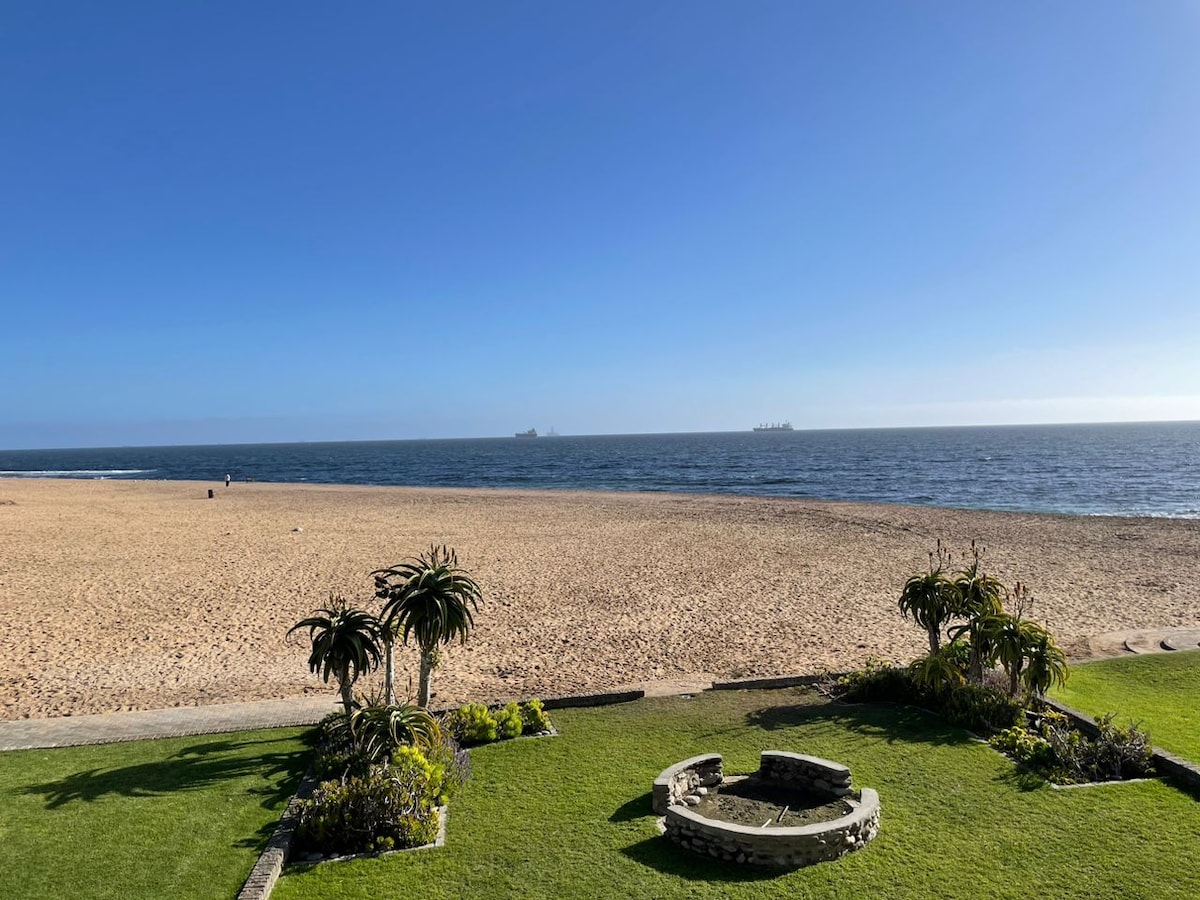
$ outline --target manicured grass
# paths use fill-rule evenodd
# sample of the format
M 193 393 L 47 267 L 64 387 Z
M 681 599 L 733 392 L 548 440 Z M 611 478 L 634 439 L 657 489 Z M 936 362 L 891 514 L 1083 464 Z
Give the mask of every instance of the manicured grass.
M 1139 720 L 1148 732 L 1152 743 L 1193 761 L 1200 762 L 1200 650 L 1119 658 L 1073 666 L 1067 685 L 1053 694 L 1056 698 L 1093 716 L 1116 712 L 1120 721 Z
M 247 733 L 0 754 L 0 896 L 7 898 L 233 898 L 248 874 L 308 764 L 309 751 L 300 728 Z
M 556 711 L 560 737 L 502 743 L 472 750 L 473 777 L 451 806 L 446 848 L 360 861 L 311 865 L 290 871 L 276 888 L 276 900 L 306 898 L 459 897 L 850 898 L 1185 898 L 1200 897 L 1200 802 L 1159 781 L 1060 791 L 1015 771 L 1012 762 L 931 715 L 907 708 L 830 706 L 801 691 L 707 692 L 691 699 L 663 698 L 597 709 Z M 870 846 L 839 861 L 785 873 L 723 866 L 677 849 L 658 834 L 648 792 L 660 769 L 699 752 L 722 752 L 727 772 L 752 772 L 762 749 L 794 750 L 849 764 L 857 785 L 877 788 L 882 802 L 882 833 Z

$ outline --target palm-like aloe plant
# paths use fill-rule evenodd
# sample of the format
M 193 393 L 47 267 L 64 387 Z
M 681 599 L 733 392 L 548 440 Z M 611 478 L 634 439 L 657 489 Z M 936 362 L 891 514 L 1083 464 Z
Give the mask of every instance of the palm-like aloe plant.
M 918 684 L 931 690 L 935 695 L 939 695 L 946 689 L 962 684 L 964 679 L 959 665 L 949 654 L 935 652 L 916 661 L 909 666 L 909 672 Z
M 939 653 L 942 630 L 954 615 L 957 604 L 957 596 L 953 582 L 944 573 L 945 556 L 939 540 L 935 565 L 934 553 L 930 552 L 929 572 L 912 576 L 905 584 L 898 602 L 901 613 L 907 618 L 911 616 L 916 623 L 927 631 L 931 656 Z
M 984 643 L 988 645 L 1010 679 L 1009 693 L 1012 697 L 1017 695 L 1022 674 L 1026 665 L 1030 649 L 1045 631 L 1040 625 L 1009 613 L 1001 613 L 988 616 L 980 623 L 980 631 L 984 638 Z
M 1049 631 L 1041 628 L 1039 632 L 1033 636 L 1026 649 L 1026 664 L 1023 677 L 1028 696 L 1041 696 L 1054 684 L 1064 684 L 1068 677 L 1069 670 L 1065 654 L 1057 645 Z
M 364 760 L 372 764 L 388 760 L 399 746 L 409 745 L 424 751 L 436 745 L 442 739 L 438 723 L 426 709 L 413 705 L 397 705 L 369 705 L 354 709 L 349 715 L 339 717 L 330 724 L 330 732 L 348 745 L 354 747 Z
M 420 651 L 420 670 L 417 703 L 427 707 L 430 698 L 431 676 L 439 646 L 457 639 L 464 643 L 473 625 L 473 612 L 477 610 L 482 593 L 473 578 L 459 566 L 456 552 L 443 545 L 393 566 L 373 572 L 377 597 L 385 600 L 381 615 L 386 642 L 399 634 L 406 645 L 412 635 Z M 387 687 L 389 702 L 392 696 L 390 680 Z
M 288 630 L 288 634 L 307 628 L 312 650 L 307 663 L 312 673 L 320 675 L 327 684 L 331 676 L 336 677 L 347 716 L 351 713 L 353 706 L 352 687 L 358 677 L 376 668 L 381 661 L 380 642 L 380 625 L 378 619 L 370 613 L 350 607 L 344 598 L 331 594 L 328 606 L 321 608 L 312 616 L 302 620 Z
M 968 679 L 976 684 L 982 682 L 984 661 L 993 659 L 995 650 L 990 641 L 990 635 L 982 625 L 989 617 L 1003 614 L 1003 603 L 1008 591 L 1001 582 L 983 571 L 981 559 L 984 552 L 971 543 L 972 562 L 953 577 L 953 585 L 955 590 L 954 613 L 955 617 L 967 619 L 966 623 L 950 630 L 950 637 L 955 638 L 967 633 L 971 654 L 968 669 Z

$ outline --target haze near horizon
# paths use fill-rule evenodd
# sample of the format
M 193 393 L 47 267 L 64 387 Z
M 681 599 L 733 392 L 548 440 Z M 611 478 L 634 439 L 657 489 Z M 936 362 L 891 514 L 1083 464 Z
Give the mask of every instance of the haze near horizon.
M 5 327 L 0 448 L 502 436 L 533 426 L 566 434 L 745 430 L 764 420 L 814 428 L 1199 419 L 1200 183 L 1200 11 L 1180 0 L 964 7 L 946 2 L 889 4 L 754 3 L 361 5 L 348 10 L 269 2 L 244 8 L 125 3 L 13 7 L 0 34 L 0 105 L 9 128 L 0 144 L 0 289 Z

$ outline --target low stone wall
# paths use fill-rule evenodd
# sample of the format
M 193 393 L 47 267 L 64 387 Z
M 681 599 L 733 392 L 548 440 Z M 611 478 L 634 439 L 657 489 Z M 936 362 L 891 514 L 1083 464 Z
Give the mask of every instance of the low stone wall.
M 714 754 L 692 757 L 664 770 L 653 784 L 652 803 L 654 811 L 663 816 L 663 830 L 670 840 L 692 851 L 725 861 L 779 867 L 798 867 L 834 859 L 865 845 L 878 834 L 881 808 L 877 792 L 865 787 L 856 798 L 851 790 L 851 773 L 847 767 L 821 758 L 782 751 L 762 751 L 758 778 L 833 798 L 842 798 L 852 808 L 847 814 L 831 821 L 796 827 L 752 827 L 709 818 L 691 809 L 709 789 L 724 783 L 722 756 Z
M 289 857 L 295 830 L 299 822 L 299 807 L 301 801 L 310 797 L 318 784 L 310 771 L 305 775 L 297 792 L 289 802 L 266 847 L 256 862 L 238 895 L 238 900 L 267 900 Z
M 666 835 L 676 843 L 693 851 L 724 861 L 778 867 L 799 867 L 835 859 L 863 846 L 875 837 L 879 830 L 880 808 L 878 794 L 870 788 L 863 788 L 859 800 L 847 800 L 854 808 L 846 815 L 832 821 L 799 827 L 781 828 L 759 828 L 717 821 L 699 815 L 687 806 L 675 805 L 668 808 L 664 823 Z
M 590 694 L 560 695 L 541 698 L 545 710 L 565 708 L 591 707 L 629 702 L 641 699 L 645 696 L 645 691 L 640 689 Z
M 759 776 L 764 779 L 780 782 L 797 788 L 835 797 L 845 797 L 852 793 L 850 771 L 846 766 L 816 757 L 781 751 L 762 751 Z
M 698 788 L 708 788 L 721 784 L 723 780 L 723 763 L 721 755 L 709 754 L 693 757 L 676 764 L 663 771 L 654 781 L 652 789 L 652 808 L 657 815 L 665 815 L 673 805 L 684 803 L 684 798 L 689 795 L 694 795 Z
M 736 679 L 727 681 L 714 681 L 711 690 L 748 690 L 779 689 L 802 686 L 810 686 L 826 680 L 841 677 L 841 673 L 811 674 L 800 675 Z

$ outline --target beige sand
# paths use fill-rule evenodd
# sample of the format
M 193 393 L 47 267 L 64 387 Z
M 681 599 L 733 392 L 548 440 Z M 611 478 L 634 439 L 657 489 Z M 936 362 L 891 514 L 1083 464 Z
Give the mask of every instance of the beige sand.
M 305 670 L 306 647 L 283 639 L 287 628 L 337 591 L 374 607 L 368 572 L 439 542 L 453 545 L 486 592 L 469 645 L 450 647 L 435 680 L 436 703 L 592 691 L 699 673 L 730 677 L 807 672 L 856 666 L 869 655 L 905 661 L 922 650 L 924 634 L 898 616 L 895 600 L 905 576 L 923 565 L 936 538 L 962 548 L 974 537 L 987 545 L 990 568 L 1005 581 L 1027 581 L 1037 600 L 1033 613 L 1079 653 L 1089 652 L 1085 637 L 1126 628 L 1200 625 L 1200 522 L 1028 515 L 714 496 L 443 490 L 163 482 L 0 480 L 0 718 L 38 717 L 332 692 Z M 399 657 L 400 682 L 416 671 L 411 649 Z

